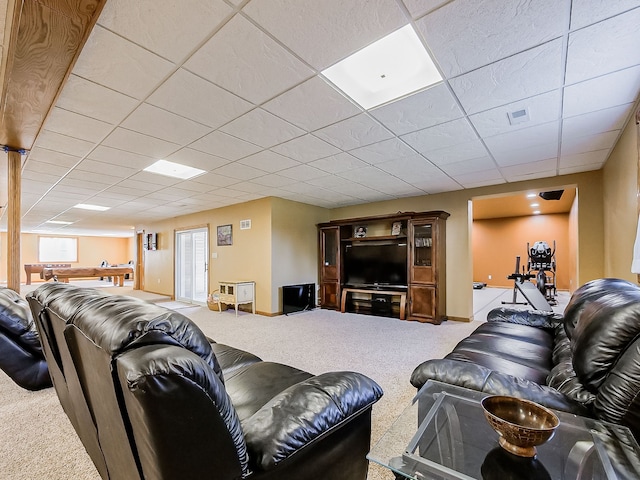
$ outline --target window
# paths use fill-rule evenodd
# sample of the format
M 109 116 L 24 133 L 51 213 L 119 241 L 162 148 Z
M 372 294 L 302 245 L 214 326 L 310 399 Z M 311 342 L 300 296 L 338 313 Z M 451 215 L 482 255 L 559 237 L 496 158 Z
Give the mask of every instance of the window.
M 77 262 L 77 238 L 69 237 L 39 237 L 39 262 L 44 263 Z

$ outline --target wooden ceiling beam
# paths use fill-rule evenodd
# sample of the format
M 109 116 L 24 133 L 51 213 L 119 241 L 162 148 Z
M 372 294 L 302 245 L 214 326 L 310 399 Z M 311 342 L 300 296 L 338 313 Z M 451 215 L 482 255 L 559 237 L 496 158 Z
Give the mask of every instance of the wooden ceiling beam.
M 30 150 L 74 65 L 104 5 L 106 0 L 11 0 L 7 9 L 12 18 L 7 18 L 6 28 L 10 29 L 10 35 L 5 34 L 5 42 L 4 76 L 0 84 L 2 91 L 0 95 L 0 145 L 16 150 Z

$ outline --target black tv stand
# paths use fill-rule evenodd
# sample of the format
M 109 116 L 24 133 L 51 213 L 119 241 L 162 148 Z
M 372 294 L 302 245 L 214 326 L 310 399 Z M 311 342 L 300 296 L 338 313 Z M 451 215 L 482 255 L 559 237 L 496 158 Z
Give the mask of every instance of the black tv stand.
M 349 294 L 361 294 L 367 298 L 360 302 L 367 304 L 371 313 L 386 314 L 388 311 L 390 317 L 392 309 L 392 301 L 393 297 L 400 297 L 398 305 L 399 309 L 399 318 L 405 321 L 406 298 L 407 292 L 398 290 L 382 290 L 367 288 L 355 288 L 345 287 L 342 289 L 341 304 L 341 312 L 345 314 L 347 306 Z

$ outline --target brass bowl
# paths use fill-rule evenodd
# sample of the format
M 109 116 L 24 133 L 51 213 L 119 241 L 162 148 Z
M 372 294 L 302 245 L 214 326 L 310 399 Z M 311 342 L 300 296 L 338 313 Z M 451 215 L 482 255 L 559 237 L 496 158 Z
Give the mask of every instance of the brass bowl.
M 501 447 L 513 454 L 524 457 L 534 457 L 536 453 L 536 446 L 543 444 L 551 438 L 559 424 L 559 419 L 552 411 L 532 401 L 508 396 L 490 396 L 483 399 L 481 403 L 486 417 L 490 425 L 500 436 L 499 443 Z

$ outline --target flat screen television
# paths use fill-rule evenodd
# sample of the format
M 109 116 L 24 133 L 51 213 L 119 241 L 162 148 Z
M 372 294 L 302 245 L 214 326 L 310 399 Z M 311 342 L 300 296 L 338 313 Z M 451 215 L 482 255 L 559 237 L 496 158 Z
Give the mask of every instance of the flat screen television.
M 315 283 L 311 283 L 309 284 L 304 284 L 284 286 L 282 288 L 283 314 L 288 315 L 286 314 L 315 309 Z
M 368 241 L 360 243 L 355 243 L 346 246 L 344 258 L 344 274 L 346 286 L 358 288 L 374 288 L 378 287 L 389 288 L 407 288 L 407 246 L 405 242 Z

